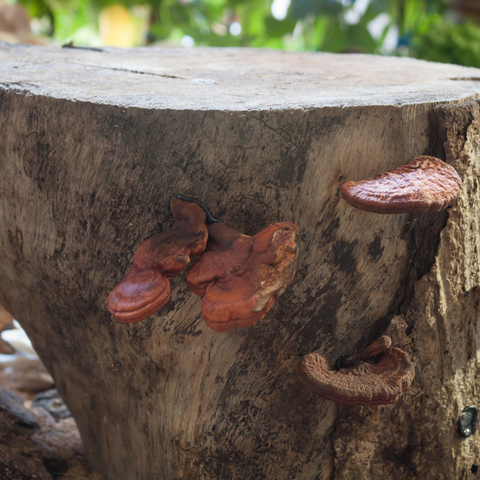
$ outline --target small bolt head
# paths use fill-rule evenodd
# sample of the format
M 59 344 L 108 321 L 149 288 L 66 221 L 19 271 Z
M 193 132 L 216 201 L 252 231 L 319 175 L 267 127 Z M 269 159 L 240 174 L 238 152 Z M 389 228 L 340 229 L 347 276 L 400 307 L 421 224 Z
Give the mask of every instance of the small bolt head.
M 458 429 L 459 433 L 462 437 L 466 438 L 472 435 L 476 432 L 478 420 L 478 409 L 474 406 L 469 406 L 464 409 L 460 415 L 458 422 Z

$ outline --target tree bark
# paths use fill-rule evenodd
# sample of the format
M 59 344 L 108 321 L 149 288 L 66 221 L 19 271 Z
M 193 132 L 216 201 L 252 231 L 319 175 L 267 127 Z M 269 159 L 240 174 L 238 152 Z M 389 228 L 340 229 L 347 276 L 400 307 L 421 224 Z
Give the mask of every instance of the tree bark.
M 77 422 L 91 466 L 108 480 L 179 479 L 475 478 L 473 466 L 480 462 L 478 434 L 463 440 L 455 430 L 460 410 L 477 401 L 479 300 L 473 290 L 479 282 L 478 188 L 480 132 L 478 103 L 480 71 L 405 59 L 352 55 L 302 54 L 230 49 L 101 51 L 1 46 L 0 59 L 0 302 L 22 323 Z M 103 306 L 107 295 L 128 270 L 139 243 L 170 226 L 165 201 L 176 192 L 200 199 L 227 225 L 250 235 L 277 221 L 291 221 L 301 228 L 299 264 L 295 280 L 264 320 L 250 327 L 217 334 L 207 327 L 201 318 L 200 299 L 187 288 L 185 273 L 172 280 L 172 300 L 156 314 L 138 324 L 119 324 Z M 378 407 L 340 407 L 315 395 L 298 381 L 295 368 L 301 356 L 317 350 L 333 362 L 339 355 L 356 353 L 387 331 L 396 345 L 409 352 L 417 367 L 413 385 L 395 405 Z M 418 155 L 436 155 L 454 166 L 465 183 L 454 207 L 438 214 L 379 215 L 352 209 L 338 194 L 344 180 L 361 180 L 409 162 Z

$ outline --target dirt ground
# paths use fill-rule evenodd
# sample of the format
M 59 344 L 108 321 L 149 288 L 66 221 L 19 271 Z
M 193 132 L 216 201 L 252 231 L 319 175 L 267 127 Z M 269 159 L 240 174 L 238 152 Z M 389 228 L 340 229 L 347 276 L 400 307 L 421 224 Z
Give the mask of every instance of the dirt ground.
M 39 391 L 19 390 L 0 367 L 0 478 L 13 480 L 28 479 L 60 479 L 71 480 L 75 479 L 96 480 L 103 480 L 98 474 L 92 472 L 86 462 L 83 450 L 83 445 L 74 419 L 70 417 L 55 421 L 51 415 L 42 407 L 32 407 L 32 400 Z M 0 332 L 11 325 L 13 318 L 0 304 Z M 13 349 L 0 338 L 0 354 L 13 354 Z

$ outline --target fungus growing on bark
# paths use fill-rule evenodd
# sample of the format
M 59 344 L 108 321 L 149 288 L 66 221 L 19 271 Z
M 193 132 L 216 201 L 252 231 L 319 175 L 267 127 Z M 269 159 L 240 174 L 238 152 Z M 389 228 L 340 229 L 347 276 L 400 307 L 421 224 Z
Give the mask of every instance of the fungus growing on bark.
M 142 243 L 136 251 L 133 261 L 133 266 L 124 278 L 111 292 L 106 302 L 109 311 L 122 323 L 131 323 L 141 321 L 154 313 L 164 306 L 170 298 L 171 292 L 169 278 L 177 275 L 189 262 L 191 257 L 198 256 L 204 252 L 208 236 L 205 207 L 197 202 L 193 201 L 186 201 L 174 196 L 169 199 L 169 212 L 176 223 L 165 232 L 156 235 Z
M 358 209 L 376 213 L 387 214 L 418 212 L 427 212 L 431 213 L 440 211 L 450 206 L 458 195 L 462 182 L 455 169 L 450 165 L 436 158 L 428 156 L 421 156 L 414 159 L 410 163 L 381 174 L 371 179 L 357 182 L 349 181 L 342 185 L 341 190 L 342 197 L 351 205 Z
M 196 204 L 204 210 L 206 218 L 206 223 L 209 224 L 216 223 L 220 223 L 219 219 L 214 218 L 211 213 L 205 205 L 196 199 L 188 196 L 178 194 L 174 194 L 169 198 L 167 208 L 168 214 L 171 219 L 175 221 L 175 218 L 172 212 L 171 205 L 171 201 L 175 198 L 187 202 L 191 202 Z
M 299 232 L 298 227 L 291 223 L 278 223 L 268 227 L 252 237 L 240 233 L 218 222 L 208 226 L 209 238 L 207 250 L 195 265 L 190 268 L 187 274 L 187 279 L 190 289 L 202 298 L 202 314 L 207 325 L 217 332 L 224 332 L 234 328 L 250 326 L 263 318 L 291 282 L 295 274 L 298 249 L 295 239 Z
M 391 347 L 391 341 L 390 337 L 384 335 L 376 340 L 362 351 L 362 353 L 360 354 L 349 356 L 342 356 L 337 359 L 336 364 L 335 370 L 339 370 L 343 368 L 346 368 L 357 365 L 362 361 L 367 361 L 370 359 L 375 357 L 386 350 Z
M 384 336 L 374 342 L 359 355 L 342 358 L 339 370 L 332 370 L 324 357 L 316 353 L 309 354 L 302 358 L 298 365 L 298 374 L 301 380 L 314 391 L 325 398 L 341 405 L 381 405 L 395 403 L 410 385 L 414 377 L 414 366 L 410 359 L 408 354 L 397 348 L 391 347 L 391 341 L 389 337 Z

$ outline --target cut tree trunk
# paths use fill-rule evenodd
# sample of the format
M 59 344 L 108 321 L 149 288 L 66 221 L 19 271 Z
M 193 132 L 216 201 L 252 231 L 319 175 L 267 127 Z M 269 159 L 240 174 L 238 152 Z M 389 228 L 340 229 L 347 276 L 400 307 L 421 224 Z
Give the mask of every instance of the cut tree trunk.
M 480 435 L 463 438 L 456 432 L 460 410 L 479 400 L 480 361 L 479 300 L 474 291 L 479 281 L 480 155 L 479 70 L 401 58 L 225 49 L 159 50 L 90 50 L 0 46 L 0 301 L 23 325 L 78 424 L 91 466 L 108 480 L 197 479 L 301 479 L 360 478 L 433 479 L 474 478 L 480 461 Z M 250 235 L 277 221 L 291 221 L 301 228 L 299 266 L 293 283 L 264 319 L 253 326 L 215 334 L 202 320 L 199 297 L 188 291 L 184 273 L 172 280 L 172 299 L 160 312 L 137 324 L 119 324 L 103 306 L 107 295 L 130 268 L 134 252 L 142 241 L 170 226 L 165 201 L 176 192 L 200 199 L 227 225 Z M 339 355 L 356 353 L 385 332 L 412 357 L 417 369 L 413 385 L 394 406 L 340 407 L 314 394 L 297 379 L 296 366 L 301 357 L 316 350 L 333 362 Z M 344 181 L 364 179 L 406 163 L 423 153 L 440 157 L 455 167 L 465 183 L 453 208 L 436 214 L 379 215 L 356 210 L 340 198 L 339 190 Z

